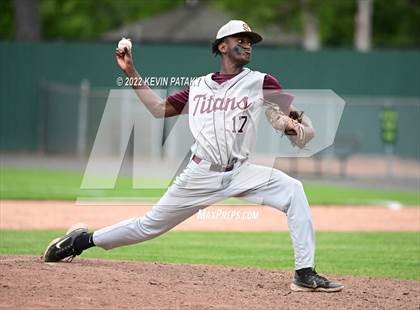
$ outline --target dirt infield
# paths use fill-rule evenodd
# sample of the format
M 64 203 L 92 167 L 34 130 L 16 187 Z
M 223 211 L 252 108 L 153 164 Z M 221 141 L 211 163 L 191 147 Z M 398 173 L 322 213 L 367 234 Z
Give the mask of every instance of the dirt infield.
M 0 256 L 0 309 L 218 309 L 419 309 L 420 297 L 420 282 L 349 276 L 331 276 L 345 285 L 345 291 L 338 293 L 292 293 L 289 288 L 292 272 L 246 268 L 198 265 L 149 263 L 120 261 L 110 261 L 76 258 L 72 263 L 44 264 L 39 257 L 27 256 Z M 76 222 L 84 222 L 94 229 L 131 217 L 142 216 L 151 206 L 106 205 L 76 206 L 74 202 L 38 201 L 1 201 L 0 212 L 0 229 L 65 229 Z M 312 208 L 316 230 L 333 231 L 419 231 L 420 208 L 404 208 L 395 210 L 378 207 L 318 207 Z M 210 218 L 194 216 L 179 226 L 179 230 L 276 231 L 287 230 L 287 217 L 273 208 L 259 206 L 213 206 L 208 208 Z M 236 210 L 240 210 L 240 218 L 226 217 Z
M 130 218 L 143 216 L 151 206 L 146 205 L 77 205 L 73 202 L 58 201 L 1 201 L 0 212 L 0 229 L 65 229 L 78 222 L 84 222 L 92 229 L 99 228 Z M 312 210 L 316 231 L 420 231 L 420 208 L 412 208 L 390 209 L 382 207 L 333 207 L 314 206 Z M 206 213 L 197 214 L 175 228 L 177 230 L 198 230 L 207 231 L 212 230 L 235 231 L 287 231 L 287 218 L 282 212 L 266 206 L 212 206 L 204 210 Z
M 418 309 L 420 290 L 419 282 L 344 276 L 333 277 L 345 284 L 345 289 L 339 293 L 293 293 L 288 289 L 292 273 L 251 268 L 235 268 L 218 266 L 165 264 L 118 261 L 107 261 L 87 259 L 76 259 L 71 263 L 45 264 L 37 257 L 22 257 L 0 256 L 0 309 Z

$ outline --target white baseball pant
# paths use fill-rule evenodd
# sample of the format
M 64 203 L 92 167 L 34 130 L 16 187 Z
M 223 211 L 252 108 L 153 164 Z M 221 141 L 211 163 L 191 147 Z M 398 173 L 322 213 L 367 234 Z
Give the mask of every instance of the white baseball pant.
M 191 160 L 185 169 L 176 179 L 156 205 L 151 208 L 142 218 L 129 219 L 93 232 L 93 240 L 96 245 L 107 250 L 117 247 L 142 242 L 156 237 L 166 232 L 204 208 L 228 197 L 239 197 L 254 203 L 269 205 L 287 214 L 289 230 L 293 242 L 296 270 L 314 266 L 315 239 L 311 211 L 301 182 L 276 169 L 252 164 L 248 162 L 236 163 L 233 170 L 228 172 L 209 171 L 210 163 L 203 160 L 198 164 Z

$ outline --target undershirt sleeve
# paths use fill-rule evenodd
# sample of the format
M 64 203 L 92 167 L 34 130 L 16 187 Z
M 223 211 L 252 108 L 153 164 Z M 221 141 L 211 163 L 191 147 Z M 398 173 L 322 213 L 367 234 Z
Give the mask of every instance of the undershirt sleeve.
M 281 85 L 277 79 L 271 75 L 266 74 L 264 78 L 263 85 L 263 92 L 264 100 L 278 104 L 283 112 L 287 114 L 289 113 L 291 108 L 291 104 L 294 98 L 294 96 L 290 94 L 283 91 Z
M 264 78 L 263 85 L 263 89 L 282 89 L 282 87 L 278 80 L 276 78 L 269 74 L 266 74 Z
M 166 98 L 166 101 L 172 105 L 177 111 L 177 112 L 181 113 L 186 105 L 188 104 L 189 92 L 189 87 L 186 88 L 171 95 Z

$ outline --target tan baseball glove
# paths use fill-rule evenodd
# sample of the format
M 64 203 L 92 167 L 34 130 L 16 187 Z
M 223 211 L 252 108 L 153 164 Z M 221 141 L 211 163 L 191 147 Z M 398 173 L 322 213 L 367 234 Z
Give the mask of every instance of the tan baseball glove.
M 266 110 L 266 116 L 272 127 L 283 134 L 285 134 L 291 142 L 293 146 L 296 146 L 302 149 L 313 137 L 313 130 L 309 123 L 307 129 L 304 123 L 304 116 L 303 112 L 291 111 L 288 116 L 282 111 L 278 105 L 270 104 Z

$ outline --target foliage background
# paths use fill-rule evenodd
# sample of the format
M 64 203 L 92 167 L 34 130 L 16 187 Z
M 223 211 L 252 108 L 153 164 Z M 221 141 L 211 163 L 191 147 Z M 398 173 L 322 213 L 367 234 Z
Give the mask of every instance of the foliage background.
M 38 4 L 42 36 L 42 40 L 96 40 L 101 34 L 129 23 L 140 21 L 145 18 L 157 15 L 185 4 L 185 0 L 157 0 L 153 1 L 143 0 L 138 1 L 130 0 L 115 1 L 111 0 L 92 1 L 86 0 L 37 0 Z M 322 45 L 328 47 L 351 47 L 353 40 L 357 7 L 357 0 L 309 0 L 305 2 L 284 0 L 246 0 L 244 6 L 244 0 L 215 0 L 207 1 L 209 5 L 226 12 L 236 18 L 247 20 L 250 24 L 264 28 L 274 25 L 278 25 L 291 32 L 302 33 L 303 8 L 302 3 L 318 18 Z M 373 46 L 377 48 L 407 48 L 420 47 L 420 0 L 374 0 L 373 5 L 372 27 Z M 13 40 L 15 36 L 14 21 L 14 0 L 1 0 L 0 5 L 0 39 Z

